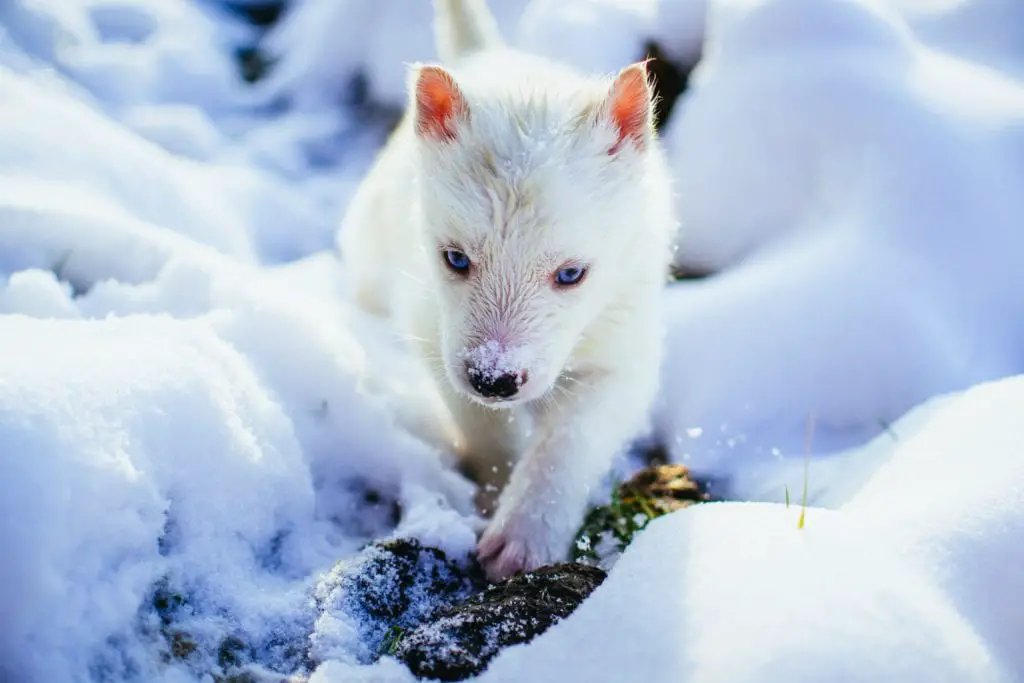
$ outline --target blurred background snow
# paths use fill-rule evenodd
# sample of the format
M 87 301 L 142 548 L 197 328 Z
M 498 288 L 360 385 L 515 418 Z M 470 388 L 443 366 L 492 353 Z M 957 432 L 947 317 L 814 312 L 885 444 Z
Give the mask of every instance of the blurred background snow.
M 845 680 L 1014 681 L 1024 677 L 1016 638 L 1024 629 L 1017 574 L 1024 532 L 1021 410 L 1024 337 L 1024 3 L 1003 0 L 488 0 L 508 42 L 583 69 L 609 72 L 648 56 L 661 98 L 659 125 L 676 179 L 681 223 L 675 282 L 664 294 L 669 350 L 649 436 L 736 501 L 660 521 L 624 558 L 600 592 L 562 627 L 497 659 L 486 680 L 717 680 Z M 293 665 L 279 644 L 316 630 L 308 590 L 320 573 L 373 538 L 409 534 L 459 556 L 473 547 L 472 488 L 445 458 L 406 432 L 430 402 L 430 386 L 386 329 L 349 308 L 339 274 L 348 258 L 334 247 L 345 204 L 404 107 L 406 63 L 434 59 L 428 0 L 7 0 L 0 4 L 0 553 L 0 682 L 188 681 L 201 669 L 163 661 L 154 632 L 153 586 L 168 585 L 189 599 L 196 633 L 245 633 L 262 665 L 286 673 Z M 340 644 L 313 681 L 408 680 L 394 661 L 363 667 Z M 803 486 L 807 423 L 814 425 L 808 496 L 823 524 L 801 537 L 781 500 Z M 690 617 L 665 619 L 658 592 Z M 317 634 L 344 645 L 345 632 Z

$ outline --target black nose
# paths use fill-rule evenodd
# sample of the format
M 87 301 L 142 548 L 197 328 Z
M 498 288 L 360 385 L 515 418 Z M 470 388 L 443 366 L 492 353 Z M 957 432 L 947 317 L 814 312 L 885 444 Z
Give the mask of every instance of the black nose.
M 486 398 L 496 398 L 505 399 L 510 398 L 518 392 L 520 387 L 525 381 L 525 374 L 513 373 L 495 373 L 483 372 L 471 367 L 467 371 L 470 384 L 477 393 Z

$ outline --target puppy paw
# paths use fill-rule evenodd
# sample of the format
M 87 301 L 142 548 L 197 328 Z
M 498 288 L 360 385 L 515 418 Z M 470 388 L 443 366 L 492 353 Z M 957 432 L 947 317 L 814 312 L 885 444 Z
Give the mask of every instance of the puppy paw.
M 499 532 L 495 533 L 485 532 L 478 545 L 478 558 L 489 581 L 493 583 L 497 583 L 517 574 L 528 571 L 543 565 L 543 560 L 529 552 L 525 544 L 520 540 Z
M 499 509 L 498 513 L 482 535 L 477 546 L 478 559 L 484 569 L 489 582 L 496 583 L 519 573 L 527 572 L 564 559 L 571 541 L 571 528 L 567 534 L 564 529 L 555 529 L 544 523 L 538 516 L 516 512 L 502 515 L 503 510 Z

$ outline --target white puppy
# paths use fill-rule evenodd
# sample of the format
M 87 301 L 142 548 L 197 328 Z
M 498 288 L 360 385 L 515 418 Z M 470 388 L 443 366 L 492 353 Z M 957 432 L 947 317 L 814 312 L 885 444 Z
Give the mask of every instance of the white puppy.
M 411 107 L 353 200 L 341 232 L 341 247 L 355 294 L 362 307 L 387 316 L 430 367 L 460 435 L 453 446 L 480 480 L 503 490 L 477 550 L 492 581 L 565 558 L 593 487 L 605 476 L 616 453 L 643 428 L 656 389 L 662 344 L 658 295 L 666 280 L 675 225 L 669 175 L 653 129 L 651 93 L 644 64 L 635 64 L 608 78 L 585 77 L 559 65 L 503 47 L 491 15 L 479 0 L 436 0 L 439 50 L 447 67 L 419 65 L 411 69 Z

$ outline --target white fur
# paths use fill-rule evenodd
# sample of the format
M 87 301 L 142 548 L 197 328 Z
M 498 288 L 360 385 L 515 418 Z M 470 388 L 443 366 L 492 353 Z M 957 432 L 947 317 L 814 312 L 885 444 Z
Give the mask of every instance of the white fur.
M 366 309 L 390 317 L 397 330 L 429 366 L 460 433 L 454 448 L 485 484 L 502 487 L 510 465 L 513 469 L 477 550 L 492 580 L 565 558 L 592 489 L 607 472 L 616 453 L 643 427 L 656 390 L 662 342 L 658 295 L 665 282 L 675 228 L 670 183 L 663 156 L 651 130 L 643 150 L 628 144 L 610 155 L 618 134 L 606 110 L 612 78 L 587 78 L 555 64 L 493 44 L 459 59 L 450 69 L 471 111 L 468 120 L 458 122 L 455 140 L 439 140 L 418 133 L 411 112 L 388 143 L 353 201 L 341 231 L 341 248 L 358 302 Z M 528 377 L 513 400 L 489 404 L 474 392 L 467 378 L 466 361 L 485 371 L 524 371 Z M 579 286 L 561 291 L 552 285 L 551 274 L 568 261 L 588 264 L 588 274 Z M 443 260 L 442 249 L 454 244 L 475 263 L 468 279 L 451 273 Z

